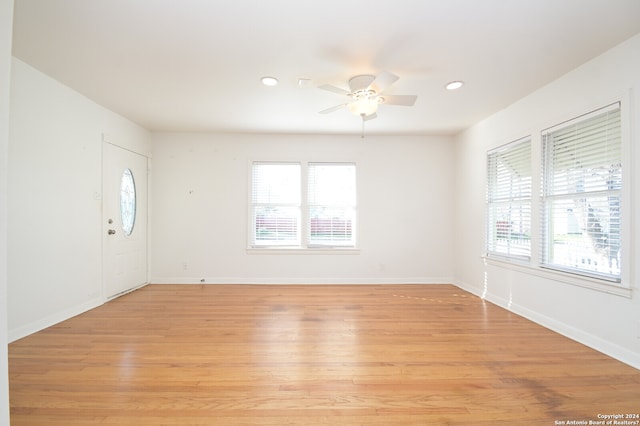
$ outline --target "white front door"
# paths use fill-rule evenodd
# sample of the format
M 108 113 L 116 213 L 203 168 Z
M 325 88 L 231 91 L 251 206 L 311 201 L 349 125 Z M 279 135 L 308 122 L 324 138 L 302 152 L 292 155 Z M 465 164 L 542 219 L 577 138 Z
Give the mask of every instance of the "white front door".
M 111 298 L 147 283 L 147 157 L 108 143 L 104 143 L 103 172 L 103 279 L 106 298 Z

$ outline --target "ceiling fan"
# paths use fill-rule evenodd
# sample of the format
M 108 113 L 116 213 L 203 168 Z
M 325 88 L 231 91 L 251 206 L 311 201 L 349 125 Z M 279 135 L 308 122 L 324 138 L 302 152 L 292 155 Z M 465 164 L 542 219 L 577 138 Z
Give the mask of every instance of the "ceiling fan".
M 330 113 L 346 107 L 353 113 L 361 117 L 363 122 L 377 117 L 377 109 L 379 104 L 407 106 L 413 106 L 417 98 L 417 95 L 385 95 L 384 92 L 389 86 L 400 78 L 396 75 L 385 70 L 376 76 L 372 75 L 358 75 L 351 78 L 348 82 L 349 90 L 326 84 L 318 88 L 346 96 L 349 99 L 343 103 L 321 111 L 318 113 L 325 114 Z

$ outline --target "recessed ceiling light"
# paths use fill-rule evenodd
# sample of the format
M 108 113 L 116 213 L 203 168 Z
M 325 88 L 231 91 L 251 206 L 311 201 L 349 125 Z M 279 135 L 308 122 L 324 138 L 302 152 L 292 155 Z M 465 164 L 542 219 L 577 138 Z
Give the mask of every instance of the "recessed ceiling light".
M 464 83 L 461 81 L 453 81 L 446 84 L 445 87 L 448 90 L 454 90 L 458 89 L 463 86 Z
M 261 82 L 265 85 L 268 86 L 274 86 L 278 84 L 278 79 L 274 77 L 266 76 L 261 78 Z

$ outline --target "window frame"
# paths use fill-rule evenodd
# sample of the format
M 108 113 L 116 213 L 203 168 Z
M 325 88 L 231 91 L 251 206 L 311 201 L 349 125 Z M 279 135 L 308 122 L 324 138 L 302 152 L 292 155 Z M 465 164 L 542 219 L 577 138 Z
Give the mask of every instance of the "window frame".
M 358 241 L 358 227 L 357 190 L 357 163 L 353 161 L 340 161 L 280 160 L 249 160 L 248 165 L 248 203 L 247 252 L 254 254 L 261 253 L 284 254 L 331 254 L 336 253 L 359 254 Z M 300 219 L 298 232 L 300 236 L 299 244 L 295 245 L 273 244 L 264 244 L 258 245 L 254 244 L 255 230 L 253 194 L 254 189 L 253 168 L 254 164 L 296 164 L 300 166 Z M 310 244 L 311 223 L 309 197 L 309 171 L 310 165 L 351 165 L 355 168 L 354 185 L 355 198 L 354 213 L 354 223 L 351 228 L 353 239 L 353 245 L 337 244 Z
M 618 196 L 618 203 L 619 249 L 618 253 L 621 257 L 623 240 L 628 239 L 624 236 L 628 221 L 621 221 L 627 214 L 622 211 L 622 205 L 628 203 L 630 199 L 624 196 L 625 190 L 629 185 L 629 180 L 625 172 L 628 167 L 624 162 L 625 154 L 624 150 L 625 142 L 623 131 L 623 110 L 621 100 L 600 107 L 547 128 L 540 131 L 541 144 L 540 179 L 541 179 L 539 208 L 540 214 L 540 251 L 538 259 L 540 267 L 572 275 L 587 277 L 602 281 L 618 284 L 622 283 L 624 262 L 618 264 L 619 274 L 607 273 L 561 264 L 553 259 L 552 253 L 555 248 L 552 231 L 556 225 L 553 208 L 554 203 L 568 202 L 577 198 L 580 193 L 588 206 L 589 216 L 591 217 L 591 204 L 586 201 L 604 197 Z M 620 170 L 620 188 L 591 189 L 592 184 L 587 183 L 588 189 L 570 191 L 566 190 L 562 194 L 563 187 L 549 181 L 549 171 L 554 164 L 551 160 L 552 156 L 557 151 L 548 149 L 546 136 L 576 126 L 588 124 L 593 120 L 612 111 L 619 111 L 619 127 L 620 133 L 618 158 Z M 591 220 L 587 219 L 587 229 Z
M 304 195 L 303 200 L 306 210 L 305 222 L 306 228 L 304 230 L 306 237 L 306 248 L 355 248 L 357 239 L 357 190 L 356 183 L 357 181 L 356 166 L 354 162 L 308 162 L 306 165 L 306 187 L 307 191 Z M 320 193 L 312 189 L 312 175 L 311 170 L 315 167 L 331 167 L 334 166 L 338 167 L 345 166 L 349 166 L 353 167 L 353 185 L 352 204 L 346 203 L 326 204 L 317 202 L 313 196 L 314 200 L 312 203 L 312 194 L 315 195 Z M 345 228 L 349 227 L 351 236 L 346 244 L 342 243 L 338 240 L 331 239 L 329 243 L 323 243 L 318 239 L 313 239 L 313 232 L 314 226 L 313 222 L 312 209 L 321 207 L 339 209 L 343 209 L 349 211 L 350 215 L 346 214 L 338 219 L 344 221 Z M 351 224 L 344 219 L 348 216 L 352 217 Z M 333 223 L 331 227 L 333 231 Z
M 302 181 L 302 165 L 298 162 L 270 162 L 256 161 L 251 164 L 250 174 L 249 209 L 249 217 L 250 229 L 249 236 L 249 243 L 252 248 L 282 247 L 287 248 L 294 247 L 298 247 L 302 242 L 303 237 L 301 233 L 303 218 L 302 193 L 301 191 Z M 254 191 L 256 182 L 254 174 L 255 167 L 260 165 L 283 166 L 293 166 L 297 167 L 296 175 L 298 180 L 297 183 L 298 188 L 297 199 L 277 202 L 263 202 L 255 200 L 256 196 Z M 268 209 L 270 208 L 276 210 L 280 209 L 287 210 L 295 210 L 294 216 L 288 219 L 289 223 L 293 218 L 295 225 L 295 238 L 290 239 L 282 238 L 278 238 L 267 243 L 259 244 L 257 232 L 257 209 Z M 277 218 L 273 220 L 277 228 L 281 223 Z M 274 233 L 279 234 L 278 229 Z M 286 222 L 284 227 L 286 231 Z
M 528 135 L 487 151 L 487 179 L 485 217 L 485 248 L 487 257 L 497 257 L 525 262 L 529 262 L 532 258 L 533 210 L 533 198 L 532 137 Z M 509 252 L 505 252 L 494 249 L 497 245 L 498 225 L 492 209 L 501 205 L 506 206 L 510 209 L 514 205 L 520 205 L 524 208 L 528 207 L 529 243 L 527 253 L 521 254 L 511 252 L 512 244 L 507 244 Z M 498 166 L 495 162 L 500 155 L 511 152 L 517 152 L 524 146 L 528 147 L 528 168 L 529 173 L 528 192 L 524 197 L 510 191 L 508 196 L 500 197 L 495 194 L 500 189 L 496 184 L 494 188 L 494 178 L 498 179 L 498 170 L 494 174 L 491 166 Z M 511 219 L 507 225 L 510 242 L 511 240 Z M 513 178 L 509 182 L 514 183 Z

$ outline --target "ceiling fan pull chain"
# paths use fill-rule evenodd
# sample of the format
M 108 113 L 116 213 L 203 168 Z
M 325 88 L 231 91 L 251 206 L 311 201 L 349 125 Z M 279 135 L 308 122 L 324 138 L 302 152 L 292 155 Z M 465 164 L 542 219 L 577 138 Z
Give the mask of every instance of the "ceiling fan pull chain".
M 361 114 L 362 120 L 362 125 L 361 138 L 364 138 L 364 134 L 365 120 L 365 114 L 363 114 L 365 113 Z

